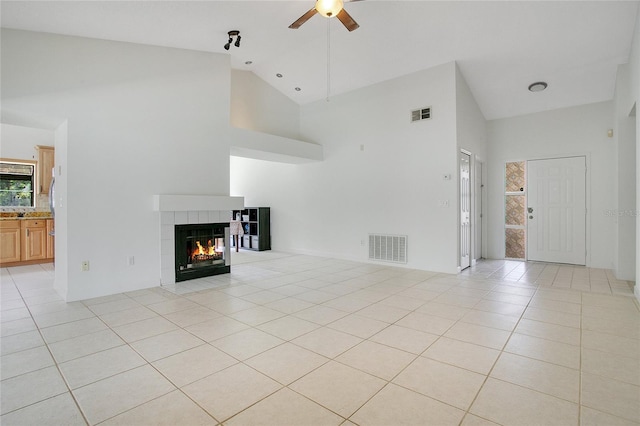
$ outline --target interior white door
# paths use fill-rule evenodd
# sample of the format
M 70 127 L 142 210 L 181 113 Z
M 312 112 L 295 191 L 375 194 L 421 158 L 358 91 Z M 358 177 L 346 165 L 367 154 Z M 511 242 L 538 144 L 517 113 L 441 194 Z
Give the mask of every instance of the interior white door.
M 586 161 L 584 156 L 527 161 L 527 260 L 585 265 L 586 257 Z
M 460 216 L 461 220 L 460 229 L 460 266 L 461 270 L 470 266 L 471 229 L 470 223 L 471 207 L 470 163 L 470 155 L 464 153 L 460 153 Z

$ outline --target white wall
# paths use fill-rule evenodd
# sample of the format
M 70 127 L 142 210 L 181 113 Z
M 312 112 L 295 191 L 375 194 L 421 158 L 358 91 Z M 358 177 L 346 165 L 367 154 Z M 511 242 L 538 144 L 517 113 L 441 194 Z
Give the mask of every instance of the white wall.
M 616 194 L 617 198 L 614 221 L 616 225 L 616 244 L 614 258 L 614 271 L 617 278 L 634 281 L 636 268 L 636 249 L 635 245 L 636 237 L 636 136 L 636 124 L 634 116 L 630 116 L 629 101 L 633 94 L 628 90 L 630 78 L 628 65 L 623 65 L 618 68 L 614 101 L 613 136 L 613 141 L 617 149 L 617 172 L 616 177 L 617 189 Z
M 160 238 L 159 213 L 152 210 L 153 194 L 194 194 L 229 195 L 229 142 L 230 68 L 228 56 L 200 52 L 3 29 L 1 42 L 2 76 L 2 122 L 13 124 L 19 120 L 34 120 L 67 125 L 56 140 L 56 162 L 63 164 L 62 172 L 67 178 L 65 187 L 57 188 L 58 207 L 66 221 L 66 227 L 56 227 L 56 237 L 65 240 L 66 258 L 57 252 L 56 281 L 65 281 L 67 290 L 63 297 L 70 301 L 159 285 L 160 272 Z M 82 260 L 90 260 L 90 272 L 80 272 L 80 266 Z M 135 256 L 135 266 L 127 266 L 127 256 Z M 58 261 L 66 264 L 58 270 Z
M 261 132 L 293 139 L 299 139 L 300 135 L 299 122 L 299 106 L 290 99 L 250 71 L 233 70 L 231 74 L 231 123 L 234 127 Z
M 54 146 L 54 132 L 49 129 L 41 129 L 0 123 L 0 157 L 5 158 L 29 160 L 37 160 L 37 154 L 36 145 Z
M 486 121 L 464 77 L 456 65 L 456 100 L 457 122 L 456 129 L 459 149 L 464 149 L 485 160 L 487 155 L 487 144 Z
M 640 9 L 636 16 L 636 21 L 629 63 L 629 79 L 627 91 L 631 94 L 628 107 L 632 110 L 635 117 L 636 131 L 635 133 L 636 153 L 636 212 L 640 212 L 640 172 L 638 172 L 637 164 L 640 164 L 640 121 L 638 118 L 638 112 L 640 100 Z M 635 280 L 636 284 L 634 289 L 636 298 L 640 300 L 640 269 L 638 266 L 640 265 L 640 214 L 636 214 L 636 265 Z
M 475 174 L 475 169 L 481 167 L 478 163 L 485 162 L 487 153 L 487 142 L 486 121 L 470 89 L 458 67 L 456 65 L 456 116 L 457 122 L 456 131 L 459 150 L 465 150 L 471 153 L 471 184 L 474 188 L 471 203 L 472 207 L 471 212 L 471 259 L 476 260 L 482 257 L 482 235 L 486 233 L 486 227 L 482 223 L 480 216 L 482 190 L 476 181 L 480 177 Z
M 617 157 L 615 144 L 612 139 L 607 137 L 607 130 L 613 128 L 613 102 L 598 103 L 491 121 L 487 123 L 488 139 L 488 202 L 489 208 L 488 221 L 488 253 L 491 258 L 504 258 L 504 162 L 575 155 L 587 155 L 587 228 L 587 262 L 590 267 L 611 269 L 614 264 L 615 233 L 616 229 L 614 218 L 605 212 L 616 208 L 616 197 L 615 193 Z
M 54 135 L 56 148 L 54 165 L 56 165 L 55 182 L 56 201 L 54 222 L 55 228 L 55 276 L 54 287 L 59 294 L 68 298 L 74 294 L 69 295 L 69 255 L 68 244 L 69 236 L 68 217 L 69 209 L 66 208 L 66 203 L 68 191 L 67 167 L 68 129 L 68 123 L 66 120 L 56 128 Z
M 302 139 L 323 144 L 325 158 L 324 162 L 301 165 L 276 164 L 258 160 L 232 158 L 231 195 L 243 195 L 247 205 L 272 207 L 272 244 L 275 249 L 361 260 L 367 260 L 367 237 L 369 233 L 380 233 L 408 235 L 408 267 L 454 273 L 457 268 L 457 179 L 443 180 L 443 174 L 457 175 L 456 102 L 456 84 L 455 63 L 450 63 L 331 98 L 329 102 L 321 101 L 300 107 L 300 131 Z M 410 123 L 410 110 L 432 106 L 433 119 Z M 438 208 L 439 201 L 449 200 L 450 208 Z

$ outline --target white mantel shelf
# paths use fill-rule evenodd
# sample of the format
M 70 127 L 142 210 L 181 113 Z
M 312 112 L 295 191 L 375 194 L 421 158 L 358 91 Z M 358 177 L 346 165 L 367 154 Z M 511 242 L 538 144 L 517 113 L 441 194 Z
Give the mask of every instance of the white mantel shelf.
M 159 212 L 172 211 L 176 212 L 183 211 L 221 211 L 240 210 L 244 208 L 244 197 L 219 196 L 213 195 L 154 195 L 154 211 L 161 211 Z

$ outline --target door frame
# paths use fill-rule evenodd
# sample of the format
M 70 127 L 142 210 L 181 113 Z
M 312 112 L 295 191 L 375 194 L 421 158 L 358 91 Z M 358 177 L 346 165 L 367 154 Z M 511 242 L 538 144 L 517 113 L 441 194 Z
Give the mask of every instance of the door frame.
M 472 267 L 479 260 L 483 258 L 483 254 L 487 252 L 487 216 L 487 189 L 486 185 L 487 179 L 487 170 L 486 163 L 480 156 L 472 156 L 472 169 L 474 174 L 475 184 L 472 180 L 472 201 L 475 208 L 472 217 L 472 228 L 476 231 L 472 233 L 473 245 Z
M 456 201 L 458 222 L 457 229 L 457 273 L 462 271 L 460 263 L 460 249 L 461 236 L 460 227 L 461 220 L 460 203 L 461 196 L 460 189 L 460 162 L 459 157 L 460 153 L 469 155 L 470 159 L 470 266 L 473 267 L 487 249 L 488 222 L 487 217 L 487 190 L 485 182 L 487 182 L 487 172 L 486 161 L 481 157 L 466 149 L 459 148 L 457 158 L 457 203 Z M 483 216 L 480 242 L 481 246 L 478 253 L 476 228 L 481 214 Z M 478 177 L 476 168 L 476 164 L 482 164 L 480 183 L 484 184 L 484 187 L 480 188 L 481 194 L 477 193 L 476 181 Z M 478 199 L 483 200 L 482 211 L 477 208 Z
M 585 175 L 585 203 L 586 207 L 585 230 L 585 243 L 586 247 L 585 266 L 590 268 L 591 264 L 591 219 L 592 215 L 591 198 L 591 156 L 589 152 L 571 152 L 569 153 L 550 155 L 539 155 L 516 159 L 507 159 L 502 162 L 503 178 L 502 176 L 503 183 L 502 190 L 504 193 L 504 169 L 506 163 L 513 162 L 524 161 L 545 160 L 562 158 L 577 157 L 581 156 L 585 157 L 586 174 Z M 506 198 L 502 195 L 502 207 L 501 211 L 503 216 L 502 221 L 502 235 L 501 240 L 504 241 L 504 214 L 506 207 Z M 501 248 L 502 258 L 505 259 L 505 248 L 503 243 Z
M 474 246 L 475 240 L 473 236 L 475 229 L 473 225 L 473 217 L 475 213 L 474 202 L 475 202 L 474 193 L 474 188 L 475 182 L 473 178 L 474 171 L 473 164 L 473 154 L 467 150 L 461 149 L 459 150 L 457 163 L 458 175 L 458 197 L 456 205 L 458 206 L 457 210 L 458 222 L 458 270 L 459 272 L 473 265 L 472 259 L 474 258 Z M 468 252 L 469 264 L 463 268 L 461 260 L 462 258 L 462 237 L 461 224 L 462 214 L 461 209 L 462 201 L 461 168 L 462 154 L 469 158 L 468 185 L 469 197 L 468 196 L 469 212 L 468 247 Z

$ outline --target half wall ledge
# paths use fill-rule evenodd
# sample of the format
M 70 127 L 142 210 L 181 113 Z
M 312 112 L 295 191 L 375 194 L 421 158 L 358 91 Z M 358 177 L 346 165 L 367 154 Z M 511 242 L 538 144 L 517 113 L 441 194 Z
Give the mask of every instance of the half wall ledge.
M 154 195 L 154 211 L 171 211 L 175 212 L 180 211 L 221 211 L 242 210 L 244 207 L 244 197 L 219 196 L 215 195 Z
M 234 127 L 230 127 L 230 133 L 231 141 L 230 156 L 293 164 L 300 164 L 323 161 L 324 158 L 322 145 L 260 132 Z

